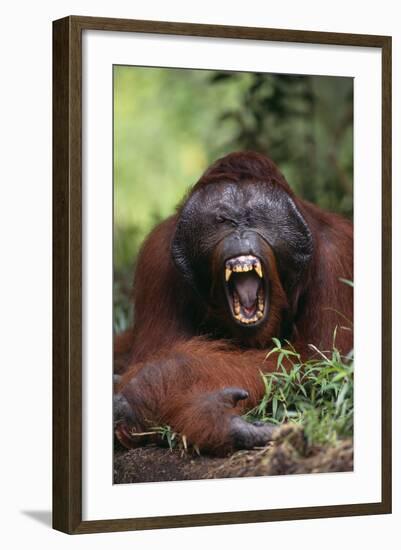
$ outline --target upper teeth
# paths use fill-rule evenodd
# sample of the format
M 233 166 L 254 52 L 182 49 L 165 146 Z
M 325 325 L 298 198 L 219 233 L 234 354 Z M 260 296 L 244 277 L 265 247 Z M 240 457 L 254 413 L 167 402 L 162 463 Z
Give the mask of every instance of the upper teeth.
M 251 255 L 245 256 L 240 256 L 227 260 L 225 270 L 225 280 L 228 282 L 233 272 L 245 272 L 250 271 L 254 269 L 259 277 L 263 279 L 263 272 L 261 264 L 259 259 Z

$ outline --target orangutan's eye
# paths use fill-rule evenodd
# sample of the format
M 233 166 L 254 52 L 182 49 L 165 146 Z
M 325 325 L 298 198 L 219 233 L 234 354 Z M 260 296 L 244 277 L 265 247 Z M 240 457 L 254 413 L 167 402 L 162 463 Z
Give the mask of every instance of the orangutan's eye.
M 216 222 L 218 223 L 222 223 L 229 224 L 235 227 L 236 226 L 239 224 L 234 220 L 230 218 L 223 216 L 219 215 L 217 216 L 216 217 Z

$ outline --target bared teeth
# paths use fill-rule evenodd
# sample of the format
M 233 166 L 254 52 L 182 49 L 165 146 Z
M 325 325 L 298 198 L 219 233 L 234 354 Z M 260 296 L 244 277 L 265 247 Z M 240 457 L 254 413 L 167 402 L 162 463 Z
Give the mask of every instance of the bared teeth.
M 255 271 L 259 278 L 263 279 L 263 270 L 262 265 L 259 259 L 252 255 L 241 255 L 227 260 L 225 266 L 225 280 L 228 284 L 233 272 L 240 273 L 255 270 Z M 244 317 L 241 312 L 241 306 L 238 295 L 233 294 L 233 308 L 234 318 L 242 324 L 247 325 L 255 323 L 264 317 L 264 294 L 262 289 L 260 289 L 257 298 L 257 310 L 252 318 Z
M 259 317 L 258 313 L 251 318 L 246 318 L 244 317 L 240 314 L 236 314 L 235 317 L 238 320 L 243 324 L 252 324 L 256 322 L 261 318 L 262 314 L 261 313 Z
M 239 309 L 235 309 L 235 316 L 234 314 L 235 319 L 246 325 L 255 323 L 260 319 L 263 317 L 263 312 L 259 311 L 251 318 L 247 318 L 242 316 Z
M 254 264 L 254 268 L 256 272 L 260 278 L 263 278 L 263 274 L 262 269 L 260 262 L 256 262 L 258 263 L 255 265 Z
M 246 272 L 250 271 L 254 269 L 259 277 L 263 279 L 263 271 L 260 260 L 253 256 L 249 255 L 247 256 L 240 256 L 227 261 L 226 264 L 226 269 L 225 273 L 226 281 L 230 279 L 232 272 Z

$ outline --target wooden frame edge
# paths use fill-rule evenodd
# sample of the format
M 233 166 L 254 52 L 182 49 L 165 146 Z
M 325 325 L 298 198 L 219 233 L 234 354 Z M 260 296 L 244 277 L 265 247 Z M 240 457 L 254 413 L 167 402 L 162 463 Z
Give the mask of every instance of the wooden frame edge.
M 391 212 L 391 37 L 386 36 L 229 26 L 72 16 L 53 21 L 53 528 L 68 534 L 72 534 L 263 522 L 391 513 Z M 81 286 L 82 282 L 81 151 L 81 31 L 98 30 L 168 34 L 172 35 L 248 39 L 382 48 L 382 196 L 383 200 L 382 269 L 383 278 L 382 295 L 383 332 L 382 337 L 382 501 L 378 503 L 232 512 L 193 515 L 82 521 L 82 435 L 81 416 L 82 410 L 81 365 L 82 345 L 81 341 L 82 325 Z
M 223 38 L 279 41 L 303 43 L 314 43 L 331 45 L 377 47 L 383 47 L 389 37 L 381 35 L 372 35 L 345 33 L 300 30 L 254 27 L 206 24 L 166 21 L 142 20 L 81 16 L 72 15 L 67 18 L 73 25 L 77 25 L 80 29 L 146 33 L 216 38 Z
M 81 208 L 81 64 L 80 31 L 69 17 L 53 22 L 53 528 L 69 533 L 73 533 L 81 522 L 81 433 L 81 325 L 82 321 L 81 292 L 82 275 L 81 264 L 81 235 L 82 231 Z
M 388 513 L 381 503 L 367 503 L 369 504 L 301 508 L 291 509 L 262 510 L 189 515 L 179 516 L 168 516 L 156 517 L 85 521 L 80 524 L 74 534 L 87 534 L 99 532 L 160 529 L 241 524 L 325 518 L 351 516 L 357 516 Z

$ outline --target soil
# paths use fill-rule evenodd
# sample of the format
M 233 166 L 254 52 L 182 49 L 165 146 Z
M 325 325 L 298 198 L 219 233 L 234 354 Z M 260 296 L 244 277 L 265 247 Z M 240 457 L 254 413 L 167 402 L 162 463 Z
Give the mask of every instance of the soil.
M 114 464 L 114 483 L 120 483 L 190 480 L 237 477 L 253 477 L 258 476 L 353 471 L 353 439 L 342 440 L 333 446 L 308 446 L 302 428 L 291 425 L 284 425 L 276 434 L 274 440 L 265 447 L 246 451 L 238 451 L 227 457 L 213 457 L 175 449 L 172 450 L 154 446 L 140 447 L 129 450 L 116 449 Z

